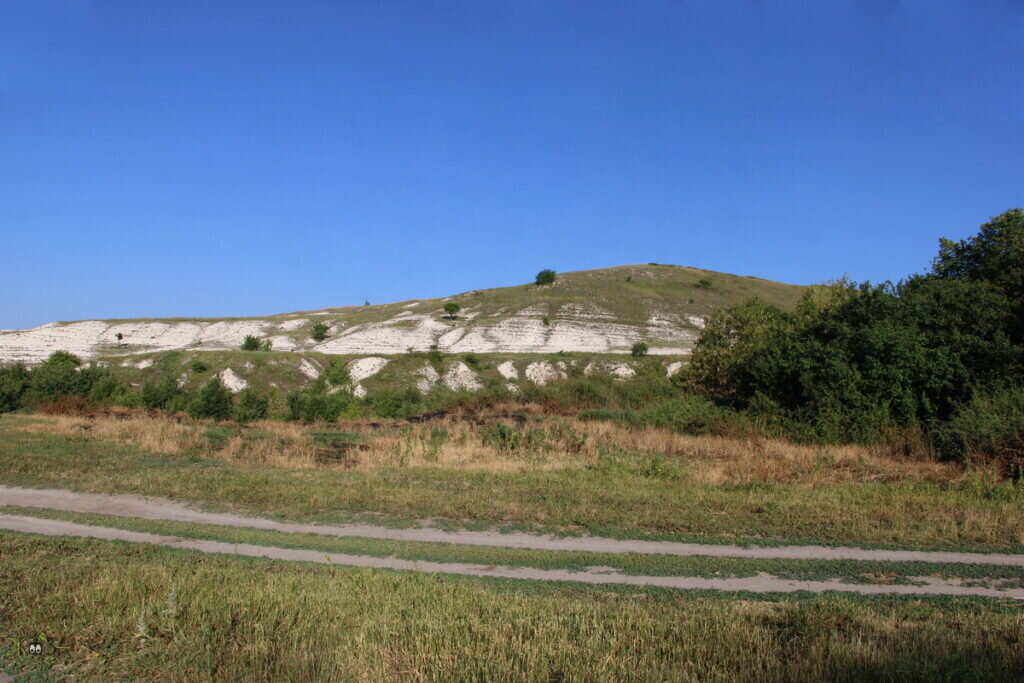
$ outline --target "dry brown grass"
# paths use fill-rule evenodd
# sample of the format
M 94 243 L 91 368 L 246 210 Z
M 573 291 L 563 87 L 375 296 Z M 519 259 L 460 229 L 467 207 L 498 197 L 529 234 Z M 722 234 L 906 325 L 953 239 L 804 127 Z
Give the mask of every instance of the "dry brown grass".
M 247 427 L 223 430 L 229 437 L 210 439 L 211 423 L 184 418 L 135 412 L 116 415 L 73 416 L 55 415 L 22 426 L 24 430 L 137 447 L 156 454 L 180 454 L 288 468 L 310 469 L 342 466 L 361 469 L 384 467 L 430 467 L 498 472 L 518 472 L 568 469 L 594 466 L 602 456 L 658 456 L 683 469 L 694 482 L 715 485 L 733 485 L 757 482 L 832 486 L 846 483 L 905 481 L 959 483 L 966 475 L 962 466 L 914 457 L 894 456 L 889 450 L 859 446 L 820 446 L 796 444 L 780 439 L 684 435 L 653 427 L 636 429 L 610 422 L 529 419 L 525 424 L 498 420 L 517 433 L 533 432 L 534 438 L 504 447 L 487 438 L 491 425 L 482 426 L 453 415 L 428 423 L 349 421 L 330 428 L 335 431 L 363 433 L 365 440 L 338 458 L 324 458 L 325 448 L 312 434 L 325 428 L 278 422 L 259 422 Z

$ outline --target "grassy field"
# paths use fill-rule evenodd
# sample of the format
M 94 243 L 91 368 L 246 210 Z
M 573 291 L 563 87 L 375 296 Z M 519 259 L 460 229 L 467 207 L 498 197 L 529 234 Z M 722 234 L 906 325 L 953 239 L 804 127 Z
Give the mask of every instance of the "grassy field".
M 1019 609 L 990 601 L 938 599 L 865 599 L 825 596 L 797 601 L 650 590 L 589 588 L 310 566 L 197 555 L 183 551 L 78 539 L 49 539 L 0 532 L 0 624 L 7 670 L 91 680 L 609 680 L 780 681 L 809 680 L 992 680 L 1022 669 L 1024 630 Z M 44 656 L 30 657 L 24 649 L 30 640 L 44 643 Z
M 329 429 L 266 422 L 245 428 L 175 418 L 132 416 L 90 418 L 5 416 L 0 421 L 0 482 L 114 493 L 144 493 L 296 519 L 341 522 L 368 515 L 383 523 L 409 523 L 422 518 L 438 518 L 447 526 L 475 528 L 497 526 L 644 538 L 765 543 L 801 542 L 1021 552 L 1024 547 L 1024 486 L 999 480 L 995 472 L 927 461 L 905 460 L 860 447 L 812 447 L 767 440 L 742 441 L 680 435 L 654 429 L 633 430 L 612 424 L 539 419 L 518 430 L 535 435 L 509 445 L 490 426 L 451 421 L 417 425 L 396 422 L 348 423 Z

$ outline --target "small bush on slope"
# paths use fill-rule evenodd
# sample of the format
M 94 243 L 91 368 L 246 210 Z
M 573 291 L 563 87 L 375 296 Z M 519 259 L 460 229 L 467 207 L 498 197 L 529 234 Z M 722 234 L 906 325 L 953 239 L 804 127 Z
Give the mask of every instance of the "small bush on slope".
M 214 377 L 202 387 L 189 403 L 187 412 L 194 418 L 209 418 L 223 420 L 231 418 L 233 409 L 231 393 L 222 383 L 218 377 Z
M 269 399 L 264 395 L 255 389 L 251 388 L 247 388 L 240 392 L 234 405 L 233 414 L 235 420 L 240 423 L 245 423 L 263 419 L 267 417 L 269 406 Z
M 329 326 L 322 322 L 315 322 L 311 328 L 311 338 L 317 342 L 322 342 L 327 338 L 329 330 Z
M 556 271 L 549 269 L 545 269 L 538 272 L 535 278 L 535 285 L 548 285 L 554 283 L 556 279 Z

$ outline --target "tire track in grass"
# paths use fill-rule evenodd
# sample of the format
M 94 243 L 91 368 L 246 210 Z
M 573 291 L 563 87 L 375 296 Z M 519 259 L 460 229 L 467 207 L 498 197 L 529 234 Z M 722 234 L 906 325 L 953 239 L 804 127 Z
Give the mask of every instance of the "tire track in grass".
M 0 485 L 0 504 L 75 512 L 268 530 L 289 533 L 308 533 L 327 536 L 350 537 L 556 551 L 579 551 L 616 554 L 630 553 L 663 555 L 763 559 L 818 560 L 854 560 L 888 562 L 918 562 L 995 565 L 1024 567 L 1024 554 L 1013 554 L 898 550 L 819 546 L 745 546 L 583 537 L 563 537 L 490 531 L 447 531 L 435 528 L 396 529 L 369 525 L 347 525 L 339 526 L 280 522 L 264 518 L 198 511 L 183 503 L 162 498 L 120 494 L 94 494 L 52 489 L 32 489 Z
M 408 560 L 363 556 L 307 550 L 190 539 L 79 524 L 57 520 L 0 514 L 0 529 L 49 536 L 66 536 L 156 545 L 208 553 L 346 566 L 509 579 L 553 581 L 592 584 L 619 584 L 669 588 L 761 593 L 826 592 L 832 591 L 870 595 L 892 595 L 972 596 L 1024 600 L 1024 589 L 998 590 L 933 579 L 925 585 L 880 585 L 844 584 L 837 580 L 821 581 L 801 581 L 781 579 L 765 573 L 743 578 L 721 578 L 642 576 L 597 571 L 588 573 L 561 570 Z

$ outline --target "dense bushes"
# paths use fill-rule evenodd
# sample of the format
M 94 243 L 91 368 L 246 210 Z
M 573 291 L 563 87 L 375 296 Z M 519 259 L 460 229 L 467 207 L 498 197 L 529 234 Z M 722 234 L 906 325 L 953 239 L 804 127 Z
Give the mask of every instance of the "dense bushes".
M 29 373 L 21 364 L 8 367 L 0 367 L 0 412 L 6 412 L 14 410 L 21 406 L 22 398 L 29 385 Z
M 978 237 L 955 244 L 944 240 L 931 274 L 912 277 L 896 285 L 854 285 L 848 282 L 812 289 L 791 314 L 754 301 L 719 311 L 709 321 L 695 349 L 687 377 L 695 390 L 785 427 L 788 434 L 821 441 L 875 441 L 894 429 L 923 430 L 938 437 L 966 405 L 974 405 L 974 415 L 995 405 L 978 399 L 1006 384 L 1020 383 L 1024 371 L 1019 322 L 1024 273 L 1024 215 L 1014 210 L 983 226 Z M 947 444 L 939 450 L 948 455 L 958 451 Z
M 998 390 L 989 395 L 977 395 L 969 402 L 959 407 L 949 420 L 934 430 L 933 442 L 940 455 L 954 460 L 969 455 L 978 455 L 999 461 L 1008 469 L 1007 474 L 1019 479 L 1024 473 L 1024 388 L 1017 386 Z
M 341 391 L 330 393 L 321 385 L 315 385 L 309 389 L 290 392 L 286 398 L 288 420 L 301 421 L 308 423 L 320 421 L 333 422 L 351 405 L 353 399 L 349 393 Z

